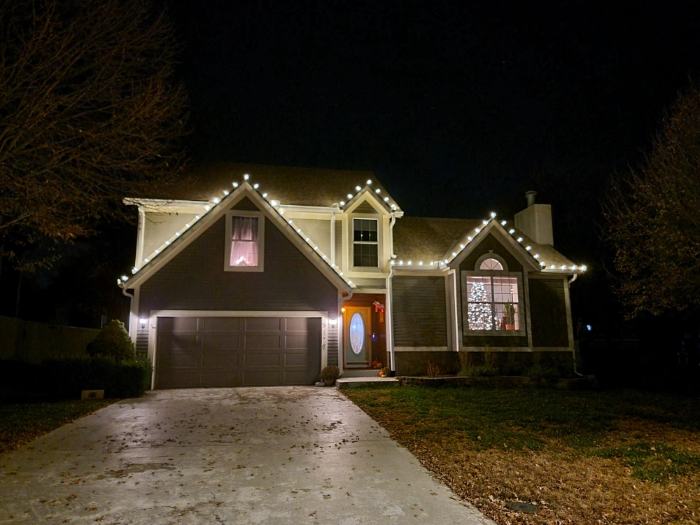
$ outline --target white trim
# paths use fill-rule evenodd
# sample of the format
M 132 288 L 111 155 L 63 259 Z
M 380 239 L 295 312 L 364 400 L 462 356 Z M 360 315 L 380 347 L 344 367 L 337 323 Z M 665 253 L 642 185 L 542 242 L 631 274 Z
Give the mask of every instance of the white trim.
M 225 272 L 264 272 L 265 238 L 265 217 L 262 211 L 229 210 L 226 214 L 225 233 L 225 255 L 223 268 Z M 230 262 L 232 242 L 232 217 L 258 217 L 258 266 L 231 266 Z
M 145 241 L 145 212 L 143 206 L 138 206 L 138 222 L 137 241 L 137 245 L 135 261 L 135 267 L 140 267 L 142 264 L 144 256 L 143 254 Z
M 377 213 L 381 215 L 390 216 L 392 212 L 389 205 L 379 198 L 371 188 L 366 185 L 363 189 L 348 202 L 346 204 L 343 211 L 348 214 L 353 214 L 355 209 L 363 202 L 368 202 Z
M 139 326 L 139 311 L 140 291 L 140 287 L 138 287 L 133 289 L 133 297 L 131 300 L 129 318 L 129 334 L 132 341 L 135 345 L 137 341 L 137 337 Z
M 348 273 L 355 273 L 359 276 L 364 276 L 369 273 L 383 273 L 383 265 L 384 256 L 383 241 L 384 237 L 383 232 L 383 222 L 380 216 L 362 213 L 351 214 L 348 221 L 349 225 L 348 234 Z M 354 266 L 354 247 L 356 243 L 354 240 L 354 224 L 355 220 L 374 220 L 377 224 L 377 242 L 371 242 L 358 241 L 358 244 L 377 245 L 377 266 Z
M 446 352 L 451 350 L 446 346 L 442 347 L 396 347 L 393 349 L 397 352 Z
M 151 389 L 155 388 L 157 335 L 158 317 L 281 317 L 321 318 L 321 367 L 320 372 L 328 361 L 328 311 L 222 311 L 200 310 L 153 310 L 149 312 L 148 324 L 149 328 L 148 347 L 148 355 L 151 360 L 153 371 L 151 383 Z
M 132 288 L 140 285 L 158 271 L 225 214 L 232 207 L 246 197 L 250 198 L 260 211 L 264 213 L 266 218 L 273 222 L 286 238 L 291 241 L 324 276 L 339 289 L 349 292 L 353 288 L 337 273 L 301 238 L 287 221 L 283 218 L 254 189 L 247 181 L 239 185 L 236 190 L 226 197 L 210 212 L 205 215 L 187 230 L 180 238 L 126 282 L 122 284 L 122 288 Z
M 495 220 L 490 220 L 488 224 L 483 227 L 478 234 L 475 234 L 473 240 L 466 245 L 465 248 L 458 252 L 457 256 L 449 262 L 449 266 L 457 268 L 470 253 L 479 246 L 489 233 L 495 229 L 494 236 L 524 267 L 526 266 L 535 271 L 543 271 L 538 261 L 534 259 L 532 255 Z M 449 260 L 449 256 L 455 249 L 451 246 L 443 257 L 443 260 Z M 508 249 L 509 244 L 512 249 Z

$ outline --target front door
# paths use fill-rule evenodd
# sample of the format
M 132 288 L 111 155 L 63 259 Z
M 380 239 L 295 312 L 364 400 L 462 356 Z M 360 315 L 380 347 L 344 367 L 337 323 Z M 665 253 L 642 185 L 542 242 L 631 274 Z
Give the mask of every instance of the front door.
M 344 322 L 344 337 L 345 359 L 345 366 L 351 368 L 369 368 L 371 361 L 371 307 L 346 307 Z

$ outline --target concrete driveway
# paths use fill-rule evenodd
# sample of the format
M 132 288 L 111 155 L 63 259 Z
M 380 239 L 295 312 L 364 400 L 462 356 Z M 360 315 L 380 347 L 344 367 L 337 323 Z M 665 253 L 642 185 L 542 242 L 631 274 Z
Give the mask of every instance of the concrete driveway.
M 334 389 L 307 387 L 176 390 L 152 392 L 139 399 L 123 401 L 61 428 L 0 459 L 0 523 L 201 524 L 334 524 L 353 525 L 383 523 L 466 524 L 492 524 L 474 509 L 459 503 L 448 489 L 435 481 L 409 452 L 395 443 L 373 420 Z

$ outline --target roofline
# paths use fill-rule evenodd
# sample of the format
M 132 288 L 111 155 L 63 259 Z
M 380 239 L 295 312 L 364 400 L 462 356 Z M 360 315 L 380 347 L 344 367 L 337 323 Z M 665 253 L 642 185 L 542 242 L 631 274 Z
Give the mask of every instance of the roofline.
M 186 224 L 186 231 L 178 236 L 172 243 L 166 242 L 166 248 L 161 252 L 157 251 L 157 256 L 151 261 L 145 258 L 146 264 L 135 271 L 135 276 L 125 281 L 118 280 L 118 285 L 124 289 L 135 288 L 139 286 L 157 272 L 225 214 L 234 205 L 246 196 L 250 196 L 269 220 L 273 221 L 284 235 L 304 253 L 307 257 L 338 289 L 350 292 L 354 287 L 351 282 L 342 277 L 342 273 L 331 268 L 330 263 L 323 259 L 316 249 L 312 248 L 266 199 L 261 196 L 249 182 L 244 181 L 232 193 L 224 192 L 225 197 L 219 201 L 212 201 L 210 210 L 192 226 Z

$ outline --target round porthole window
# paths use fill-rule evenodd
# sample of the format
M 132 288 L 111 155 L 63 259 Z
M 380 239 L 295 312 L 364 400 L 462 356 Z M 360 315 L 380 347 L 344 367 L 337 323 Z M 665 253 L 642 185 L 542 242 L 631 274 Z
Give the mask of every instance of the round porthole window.
M 360 313 L 355 313 L 351 319 L 349 330 L 351 348 L 354 354 L 359 355 L 363 350 L 365 338 L 365 327 L 363 318 Z

